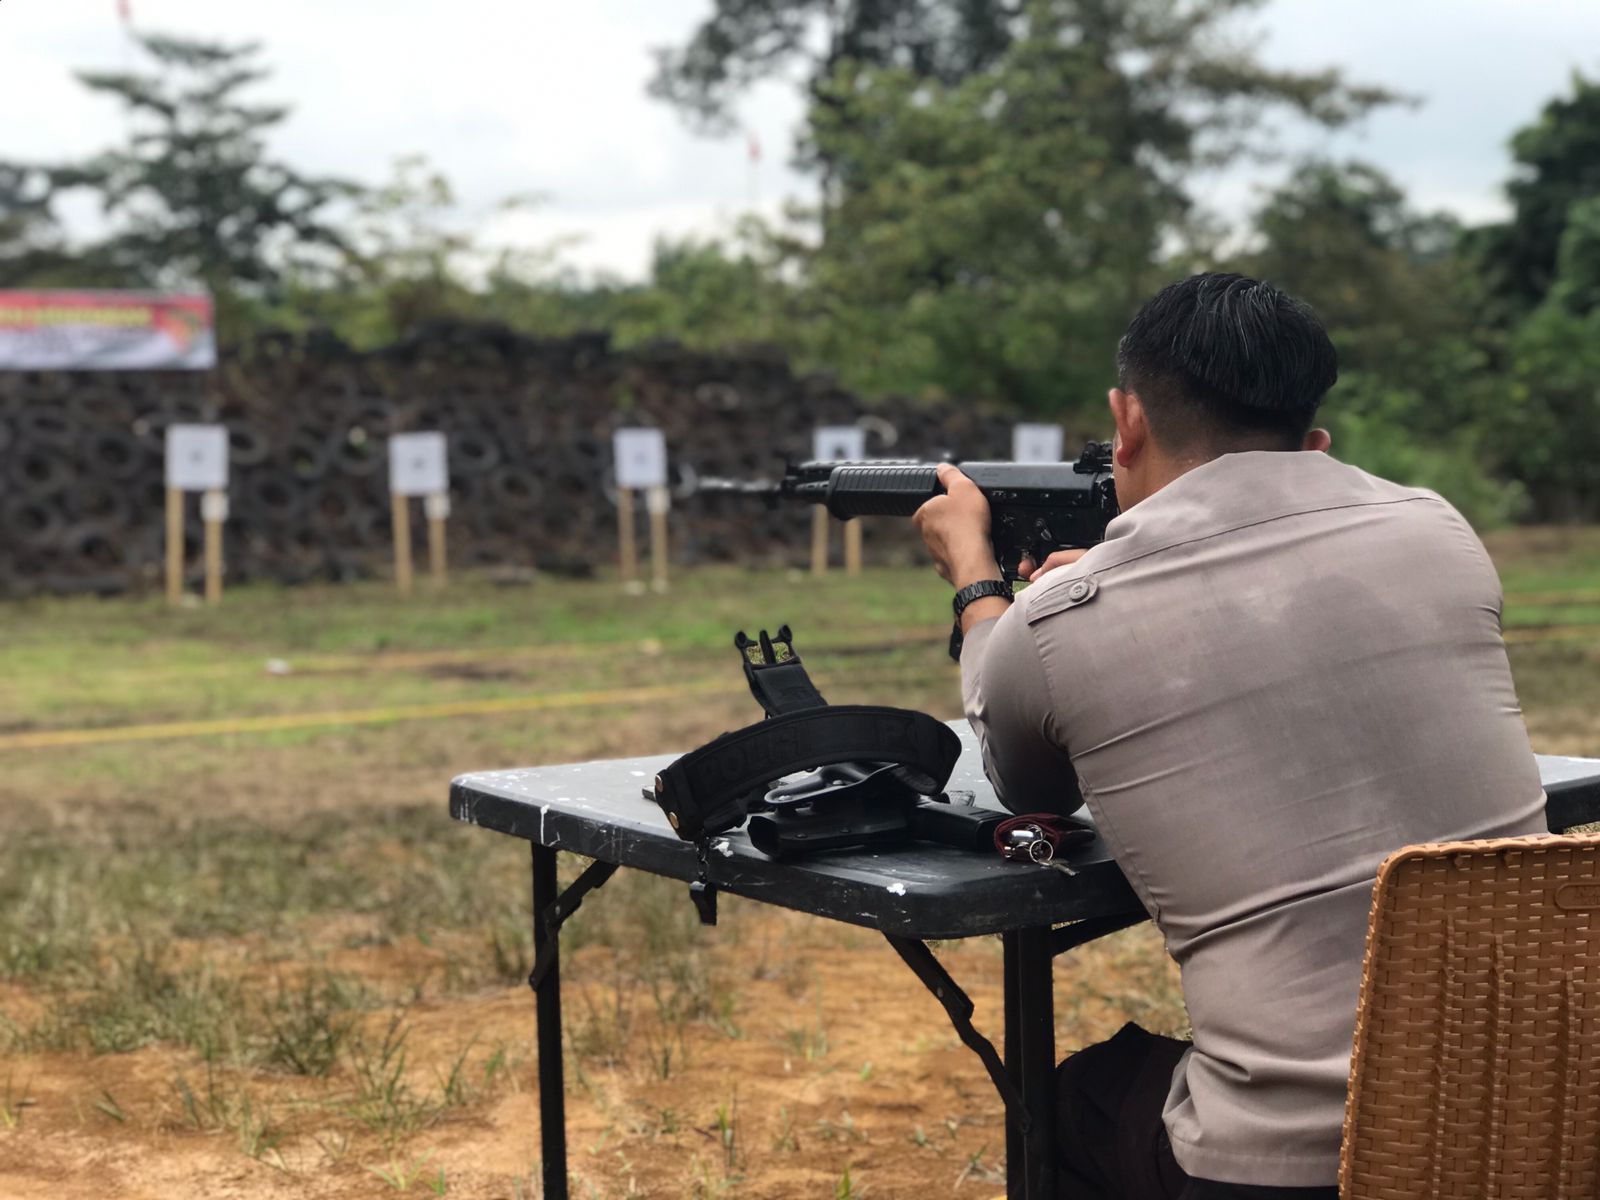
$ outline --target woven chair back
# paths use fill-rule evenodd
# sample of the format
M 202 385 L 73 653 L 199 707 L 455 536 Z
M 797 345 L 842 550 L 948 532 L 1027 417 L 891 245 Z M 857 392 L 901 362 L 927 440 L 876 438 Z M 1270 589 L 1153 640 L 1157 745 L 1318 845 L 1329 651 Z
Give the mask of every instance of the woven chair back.
M 1548 836 L 1413 846 L 1388 858 L 1378 872 L 1369 929 L 1346 1112 L 1340 1178 L 1342 1200 L 1563 1200 L 1597 1195 L 1600 1133 L 1600 836 Z

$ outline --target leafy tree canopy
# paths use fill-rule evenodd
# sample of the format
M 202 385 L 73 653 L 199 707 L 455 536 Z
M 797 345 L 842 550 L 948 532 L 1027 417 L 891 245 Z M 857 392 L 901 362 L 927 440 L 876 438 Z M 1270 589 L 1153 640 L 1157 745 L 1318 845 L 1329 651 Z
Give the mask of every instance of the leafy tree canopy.
M 1505 380 L 1491 373 L 1491 354 L 1476 320 L 1477 281 L 1455 251 L 1460 231 L 1452 217 L 1416 212 L 1396 183 L 1370 164 L 1315 161 L 1301 162 L 1259 208 L 1254 223 L 1259 244 L 1238 266 L 1310 301 L 1327 325 L 1340 354 L 1340 379 L 1318 419 L 1334 432 L 1334 454 L 1388 477 L 1441 491 L 1477 524 L 1501 523 L 1517 514 L 1526 496 L 1491 470 L 1506 454 Z
M 682 47 L 657 51 L 658 69 L 650 90 L 713 129 L 729 127 L 732 102 L 752 83 L 788 71 L 797 62 L 811 83 L 825 82 L 844 61 L 870 66 L 903 68 L 918 76 L 950 83 L 992 64 L 1010 43 L 1022 5 L 1014 0 L 713 0 L 713 10 Z
M 1164 273 L 1162 253 L 1183 240 L 1194 209 L 1186 186 L 1196 167 L 1221 165 L 1260 147 L 1253 135 L 1272 108 L 1285 108 L 1326 124 L 1340 124 L 1393 97 L 1381 89 L 1352 87 L 1335 73 L 1301 74 L 1268 69 L 1230 35 L 1229 19 L 1245 2 L 1193 5 L 1180 0 L 1031 0 L 1015 27 L 1013 42 L 993 66 L 947 85 L 905 68 L 870 68 L 846 61 L 821 85 L 807 136 L 816 156 L 833 167 L 823 201 L 823 237 L 805 264 L 818 319 L 816 353 L 865 390 L 908 387 L 1017 402 L 1046 411 L 1097 406 L 1110 373 L 1110 350 L 1132 310 Z
M 245 94 L 268 75 L 257 63 L 260 48 L 145 34 L 136 39 L 152 68 L 145 72 L 81 72 L 85 86 L 118 102 L 128 113 L 131 132 L 126 144 L 73 164 L 0 163 L 0 269 L 6 283 L 79 282 L 148 287 L 206 286 L 221 298 L 259 298 L 278 290 L 288 272 L 329 266 L 347 247 L 331 215 L 336 202 L 356 197 L 361 189 L 341 180 L 305 175 L 271 157 L 265 137 L 288 116 L 285 107 L 251 102 Z M 85 246 L 69 246 L 55 218 L 62 198 L 85 193 L 98 204 L 107 232 Z
M 1300 163 L 1257 211 L 1254 224 L 1261 243 L 1241 266 L 1310 301 L 1338 340 L 1344 367 L 1375 370 L 1418 387 L 1437 382 L 1429 352 L 1457 354 L 1474 332 L 1475 280 L 1454 252 L 1460 236 L 1459 222 L 1444 213 L 1417 213 L 1395 182 L 1369 164 L 1316 161 Z
M 1225 34 L 1233 18 L 1262 6 L 1266 0 L 712 0 L 712 11 L 683 46 L 660 51 L 652 92 L 717 130 L 729 127 L 733 103 L 753 82 L 791 76 L 797 64 L 810 95 L 826 102 L 841 67 L 894 69 L 947 86 L 996 66 L 1018 38 L 1041 36 L 1045 26 L 1155 89 L 1151 109 L 1181 94 L 1209 103 L 1214 128 L 1231 121 L 1249 125 L 1262 102 L 1290 101 L 1324 124 L 1339 124 L 1395 97 L 1385 89 L 1349 86 L 1335 70 L 1306 73 L 1266 69 L 1245 44 Z
M 1600 84 L 1574 72 L 1571 94 L 1549 101 L 1536 121 L 1516 132 L 1510 143 L 1517 170 L 1506 189 L 1513 211 L 1509 221 L 1475 231 L 1471 243 L 1481 258 L 1490 288 L 1511 314 L 1525 313 L 1543 301 L 1555 282 L 1565 234 L 1576 205 L 1600 196 Z

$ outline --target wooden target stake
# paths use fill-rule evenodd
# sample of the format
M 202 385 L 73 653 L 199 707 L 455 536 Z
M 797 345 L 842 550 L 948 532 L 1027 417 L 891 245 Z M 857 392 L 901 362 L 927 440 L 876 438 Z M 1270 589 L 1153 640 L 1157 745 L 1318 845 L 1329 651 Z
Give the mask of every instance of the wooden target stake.
M 166 493 L 166 589 L 169 606 L 179 606 L 182 598 L 184 555 L 184 522 L 183 493 L 179 488 L 168 487 Z
M 200 511 L 203 527 L 204 600 L 215 605 L 221 598 L 223 566 L 222 549 L 222 526 L 228 516 L 227 488 L 229 437 L 226 426 L 173 424 L 165 432 L 166 534 L 166 585 L 168 604 L 175 606 L 183 604 L 185 557 L 185 492 L 201 493 Z
M 844 522 L 844 542 L 845 568 L 847 576 L 860 576 L 862 569 L 863 541 L 863 531 L 860 517 Z
M 648 489 L 646 496 L 650 523 L 650 545 L 652 569 L 652 587 L 657 591 L 665 591 L 668 586 L 668 513 L 670 509 L 670 493 L 666 487 L 657 486 Z
M 409 503 L 407 497 L 395 493 L 392 497 L 392 519 L 395 565 L 395 577 L 397 588 L 402 595 L 409 595 L 412 589 L 412 550 L 411 545 Z
M 635 526 L 635 505 L 634 490 L 630 488 L 619 488 L 617 499 L 618 512 L 619 558 L 620 579 L 624 585 L 634 582 L 638 573 L 638 561 Z
M 202 494 L 201 504 L 204 534 L 205 599 L 208 604 L 216 604 L 221 600 L 223 572 L 222 530 L 228 514 L 228 502 L 226 493 L 217 489 L 209 489 Z
M 820 505 L 813 508 L 813 521 L 811 555 L 811 573 L 816 576 L 825 575 L 828 568 L 830 533 L 830 516 L 826 509 Z
M 435 587 L 445 583 L 446 555 L 444 521 L 449 516 L 448 445 L 446 435 L 436 430 L 394 434 L 389 440 L 389 477 L 396 587 L 402 596 L 409 595 L 413 588 L 414 576 L 411 531 L 410 497 L 421 496 L 427 525 L 429 564 Z
M 442 493 L 435 493 L 427 496 L 424 502 L 428 526 L 430 569 L 435 585 L 442 588 L 447 583 L 446 523 L 450 510 L 449 495 Z

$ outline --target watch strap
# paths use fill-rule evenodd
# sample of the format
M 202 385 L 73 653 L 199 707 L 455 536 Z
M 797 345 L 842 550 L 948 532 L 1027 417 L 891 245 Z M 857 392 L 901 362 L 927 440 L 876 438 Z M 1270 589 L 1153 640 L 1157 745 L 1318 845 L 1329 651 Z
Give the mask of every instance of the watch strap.
M 970 604 L 978 600 L 992 596 L 1003 598 L 1009 601 L 1014 599 L 1014 591 L 1009 583 L 1000 579 L 987 579 L 970 584 L 956 592 L 951 604 L 958 620 Z
M 951 602 L 955 616 L 949 646 L 949 655 L 955 661 L 959 663 L 964 642 L 960 619 L 968 606 L 980 599 L 997 596 L 1011 603 L 1015 598 L 1013 587 L 1009 582 L 999 579 L 987 579 L 971 584 L 957 591 Z

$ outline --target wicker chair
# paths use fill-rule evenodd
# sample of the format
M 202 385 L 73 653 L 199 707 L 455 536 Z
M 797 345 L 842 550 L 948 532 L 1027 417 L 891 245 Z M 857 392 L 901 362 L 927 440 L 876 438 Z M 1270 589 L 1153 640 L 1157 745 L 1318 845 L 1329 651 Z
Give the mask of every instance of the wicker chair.
M 1347 1101 L 1340 1178 L 1342 1200 L 1417 1200 L 1427 1198 L 1560 1200 L 1595 1196 L 1600 1175 L 1600 926 L 1600 836 L 1549 836 L 1413 846 L 1390 856 L 1377 873 Z

